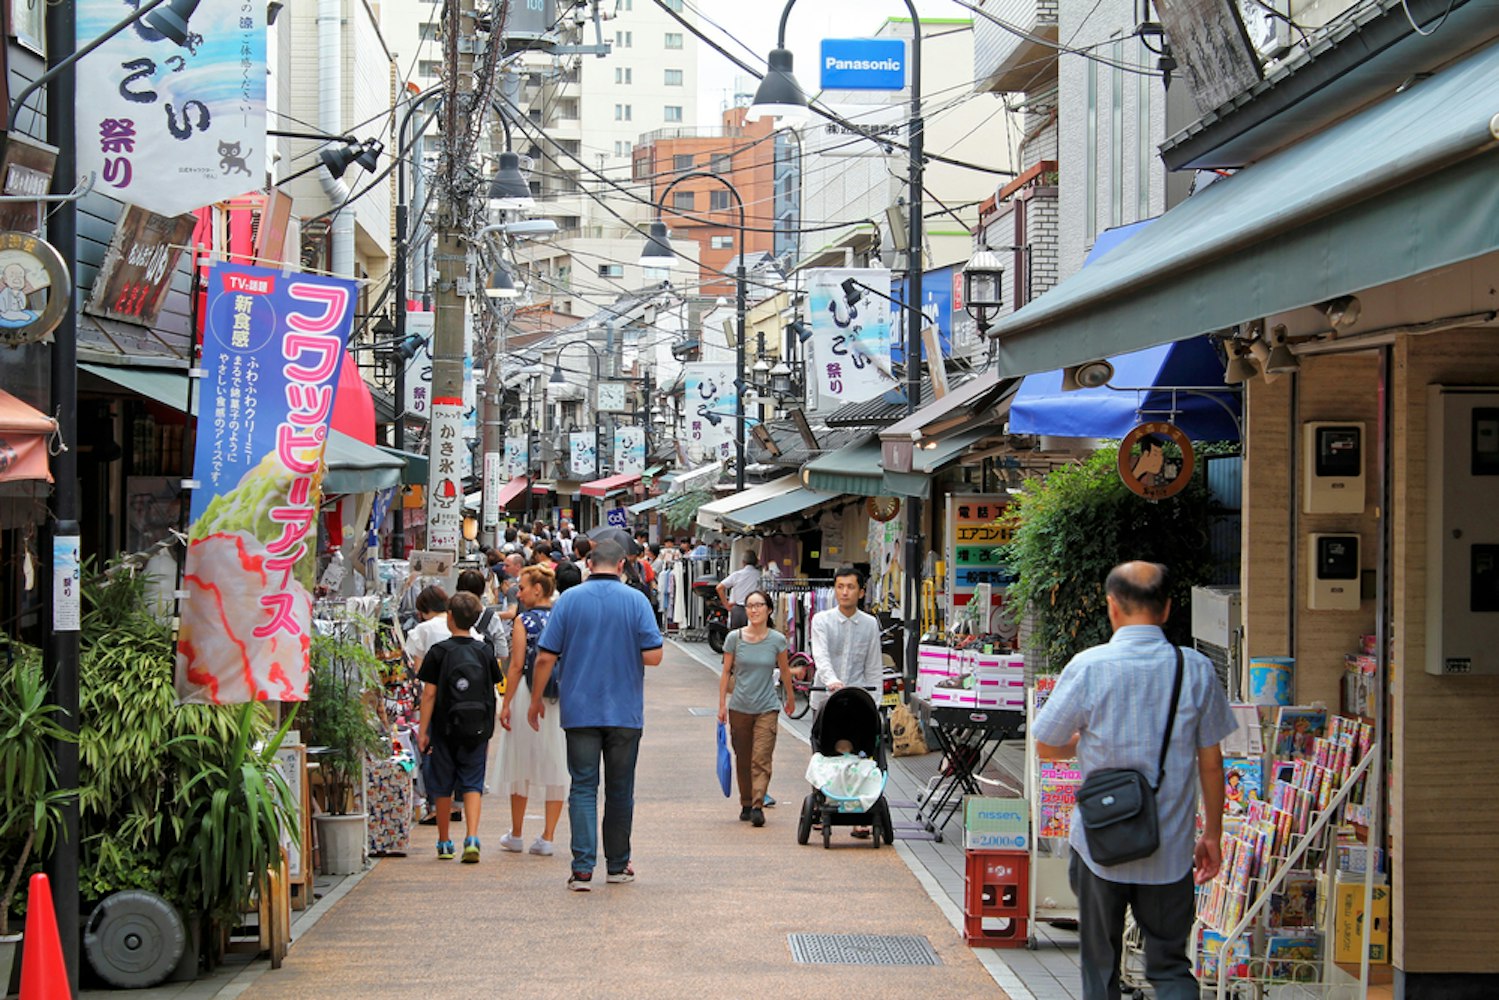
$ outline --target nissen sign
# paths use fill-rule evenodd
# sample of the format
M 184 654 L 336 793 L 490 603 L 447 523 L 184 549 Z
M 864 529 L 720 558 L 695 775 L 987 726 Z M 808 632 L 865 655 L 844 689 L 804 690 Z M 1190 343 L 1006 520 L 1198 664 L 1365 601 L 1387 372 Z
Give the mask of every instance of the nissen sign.
M 821 88 L 843 90 L 901 90 L 906 84 L 907 67 L 906 42 L 900 39 L 824 39 L 821 44 Z

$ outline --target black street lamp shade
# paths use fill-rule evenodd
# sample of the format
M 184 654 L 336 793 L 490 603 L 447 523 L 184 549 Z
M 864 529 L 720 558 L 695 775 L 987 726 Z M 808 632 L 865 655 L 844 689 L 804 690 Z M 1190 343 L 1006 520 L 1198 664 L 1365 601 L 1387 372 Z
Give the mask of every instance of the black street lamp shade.
M 341 148 L 337 149 L 326 147 L 319 151 L 318 156 L 321 163 L 335 179 L 340 179 L 349 167 L 365 152 L 361 146 L 346 142 Z
M 651 223 L 649 234 L 639 260 L 640 266 L 652 268 L 671 268 L 677 256 L 669 243 L 667 225 L 662 221 L 658 220 Z
M 500 265 L 492 272 L 490 283 L 486 290 L 486 295 L 491 298 L 504 299 L 512 299 L 518 297 L 519 292 L 507 267 Z
M 999 308 L 1002 304 L 1002 285 L 1004 270 L 997 254 L 985 247 L 975 252 L 963 270 L 964 301 L 967 308 Z
M 378 160 L 384 149 L 384 145 L 379 139 L 368 139 L 362 145 L 361 150 L 354 162 L 367 172 L 373 173 L 378 168 Z
M 200 0 L 171 0 L 166 5 L 157 8 L 143 18 L 145 24 L 173 43 L 180 46 L 186 45 L 189 35 L 188 22 L 199 5 Z
M 504 210 L 519 210 L 531 207 L 534 201 L 529 184 L 519 168 L 519 155 L 513 152 L 507 151 L 500 154 L 498 170 L 489 187 L 488 198 L 494 207 Z
M 788 122 L 803 121 L 809 116 L 809 103 L 793 74 L 793 53 L 788 49 L 778 48 L 772 50 L 768 58 L 768 69 L 757 90 L 751 106 L 744 117 L 752 123 L 764 116 L 770 116 Z

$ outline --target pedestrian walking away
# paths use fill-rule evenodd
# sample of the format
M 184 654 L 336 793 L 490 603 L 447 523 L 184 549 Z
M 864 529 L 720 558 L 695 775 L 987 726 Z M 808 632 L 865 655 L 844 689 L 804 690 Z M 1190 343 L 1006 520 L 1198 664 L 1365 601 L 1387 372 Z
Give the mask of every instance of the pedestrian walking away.
M 553 841 L 570 780 L 566 763 L 566 741 L 555 706 L 557 669 L 543 696 L 553 710 L 544 717 L 539 731 L 525 725 L 512 725 L 512 704 L 524 683 L 528 707 L 538 641 L 550 615 L 555 585 L 554 573 L 544 567 L 534 566 L 522 570 L 519 597 L 523 609 L 517 617 L 510 645 L 512 650 L 500 714 L 499 773 L 509 791 L 511 807 L 511 829 L 499 841 L 504 850 L 517 853 L 524 850 L 523 825 L 529 799 L 534 795 L 545 796 L 543 830 L 530 847 L 531 854 L 550 856 L 553 852 Z
M 754 590 L 745 599 L 744 606 L 750 623 L 729 633 L 725 643 L 718 718 L 729 725 L 741 807 L 739 819 L 760 828 L 765 824 L 764 808 L 776 741 L 782 694 L 787 715 L 794 713 L 795 705 L 785 635 L 774 629 L 770 614 L 771 600 L 764 590 Z M 777 694 L 776 677 L 779 672 L 781 694 Z
M 1071 824 L 1069 877 L 1079 902 L 1080 959 L 1084 1000 L 1117 1000 L 1121 995 L 1120 970 L 1125 911 L 1128 905 L 1145 941 L 1145 973 L 1159 1000 L 1198 1000 L 1199 990 L 1186 952 L 1194 917 L 1194 885 L 1210 881 L 1220 868 L 1224 778 L 1220 742 L 1238 728 L 1212 664 L 1196 651 L 1175 649 L 1161 630 L 1171 611 L 1169 572 L 1163 564 L 1130 561 L 1113 568 L 1106 581 L 1107 609 L 1113 632 L 1110 642 L 1082 651 L 1069 662 L 1031 728 L 1042 759 L 1075 760 L 1083 778 L 1105 769 L 1134 769 L 1154 784 L 1160 846 L 1146 857 L 1105 866 L 1091 856 L 1083 823 L 1075 815 Z M 1194 841 L 1198 783 L 1202 791 L 1204 830 Z M 1180 695 L 1172 701 L 1180 664 Z
M 729 614 L 729 625 L 730 629 L 743 627 L 748 622 L 743 605 L 749 593 L 762 585 L 762 575 L 758 565 L 758 557 L 752 550 L 744 554 L 742 567 L 727 576 L 715 586 L 720 600 L 725 606 Z
M 431 758 L 429 772 L 437 817 L 439 860 L 451 859 L 455 853 L 449 833 L 453 795 L 461 795 L 466 832 L 462 861 L 474 864 L 480 860 L 479 824 L 489 740 L 493 735 L 496 711 L 496 687 L 501 679 L 499 664 L 487 642 L 474 638 L 469 631 L 481 615 L 482 606 L 478 597 L 465 591 L 451 597 L 447 614 L 451 637 L 435 644 L 424 656 L 418 679 L 424 682 L 417 748 Z
M 858 608 L 864 594 L 864 575 L 850 566 L 835 571 L 834 584 L 836 607 L 818 612 L 811 620 L 811 644 L 815 668 L 813 687 L 809 700 L 814 713 L 814 735 L 821 709 L 832 693 L 846 686 L 865 688 L 877 700 L 883 683 L 883 665 L 877 619 Z M 870 828 L 861 826 L 851 829 L 851 836 L 862 838 L 870 836 Z
M 619 580 L 625 549 L 611 539 L 598 542 L 590 552 L 588 580 L 559 597 L 539 640 L 528 713 L 529 726 L 537 732 L 548 707 L 542 693 L 560 661 L 557 706 L 565 736 L 571 785 L 568 801 L 572 858 L 569 887 L 580 892 L 591 888 L 598 846 L 598 790 L 602 760 L 604 791 L 603 842 L 608 883 L 633 882 L 630 843 L 633 821 L 635 769 L 644 722 L 644 668 L 661 663 L 663 641 L 648 599 Z

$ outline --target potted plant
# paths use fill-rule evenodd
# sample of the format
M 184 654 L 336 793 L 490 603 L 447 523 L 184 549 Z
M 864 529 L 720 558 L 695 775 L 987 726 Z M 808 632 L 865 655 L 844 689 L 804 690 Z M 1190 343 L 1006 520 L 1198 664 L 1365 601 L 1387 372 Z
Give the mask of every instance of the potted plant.
M 46 851 L 61 829 L 61 805 L 76 792 L 57 788 L 51 742 L 74 739 L 54 717 L 61 710 L 47 703 L 40 658 L 29 649 L 13 660 L 0 687 L 0 840 L 9 870 L 0 870 L 4 890 L 0 900 L 0 985 L 8 983 L 21 936 L 8 933 L 12 902 L 32 857 Z
M 378 690 L 380 665 L 364 638 L 374 634 L 374 622 L 356 618 L 335 623 L 330 634 L 315 634 L 312 644 L 312 678 L 308 702 L 310 741 L 327 749 L 318 758 L 327 797 L 325 813 L 315 816 L 323 874 L 352 874 L 360 869 L 367 837 L 367 816 L 361 807 L 365 758 L 384 749 L 375 710 L 366 693 Z

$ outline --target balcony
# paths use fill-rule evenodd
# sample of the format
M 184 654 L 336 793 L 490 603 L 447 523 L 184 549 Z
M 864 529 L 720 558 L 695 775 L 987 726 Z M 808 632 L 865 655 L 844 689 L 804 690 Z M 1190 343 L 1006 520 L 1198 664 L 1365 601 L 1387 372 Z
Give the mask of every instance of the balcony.
M 657 129 L 644 133 L 636 146 L 645 146 L 661 140 L 729 138 L 743 138 L 745 129 L 737 126 L 681 126 Z M 1052 29 L 1055 33 L 1055 24 Z
M 976 92 L 1021 92 L 1042 89 L 1056 81 L 1059 52 L 1055 47 L 1058 40 L 1057 0 L 980 0 L 983 10 L 1030 37 L 1006 29 L 981 15 L 974 16 L 974 77 Z

